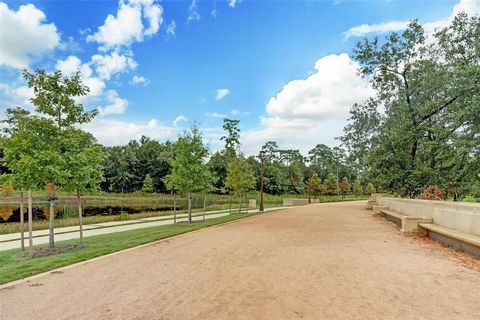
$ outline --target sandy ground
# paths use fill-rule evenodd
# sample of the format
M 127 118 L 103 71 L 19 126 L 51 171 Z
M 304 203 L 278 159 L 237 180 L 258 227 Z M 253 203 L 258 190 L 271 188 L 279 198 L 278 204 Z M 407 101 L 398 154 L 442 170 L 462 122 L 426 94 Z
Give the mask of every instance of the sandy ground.
M 271 213 L 229 224 L 206 229 L 152 245 L 98 260 L 38 278 L 0 291 L 0 319 L 308 319 L 480 319 L 480 274 L 477 261 L 423 239 L 407 238 L 400 235 L 396 226 L 380 218 L 372 218 L 363 201 L 334 204 L 319 204 Z

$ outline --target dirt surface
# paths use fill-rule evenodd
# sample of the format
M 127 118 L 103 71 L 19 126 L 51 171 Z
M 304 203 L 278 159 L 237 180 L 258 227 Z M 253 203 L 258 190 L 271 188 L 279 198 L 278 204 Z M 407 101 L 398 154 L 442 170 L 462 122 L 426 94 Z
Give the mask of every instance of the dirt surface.
M 0 319 L 306 319 L 480 319 L 480 273 L 476 267 L 476 261 L 424 239 L 407 238 L 400 235 L 396 226 L 380 218 L 373 218 L 365 208 L 365 202 L 317 204 L 271 213 L 225 225 L 210 228 L 145 247 L 101 259 L 32 280 L 0 291 Z

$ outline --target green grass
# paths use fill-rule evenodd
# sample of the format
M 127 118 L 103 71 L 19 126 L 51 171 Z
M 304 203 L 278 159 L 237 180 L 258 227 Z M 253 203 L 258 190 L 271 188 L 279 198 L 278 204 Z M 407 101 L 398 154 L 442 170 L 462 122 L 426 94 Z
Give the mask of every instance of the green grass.
M 248 213 L 250 214 L 232 215 L 209 219 L 202 223 L 182 224 L 162 226 L 96 236 L 88 237 L 84 239 L 84 248 L 45 257 L 28 258 L 20 249 L 14 249 L 6 251 L 0 251 L 0 284 L 2 284 L 51 270 L 111 253 L 181 234 L 203 228 L 256 215 L 256 213 Z M 69 240 L 56 243 L 58 246 L 70 244 L 77 244 L 79 240 Z M 37 248 L 45 246 L 34 246 Z

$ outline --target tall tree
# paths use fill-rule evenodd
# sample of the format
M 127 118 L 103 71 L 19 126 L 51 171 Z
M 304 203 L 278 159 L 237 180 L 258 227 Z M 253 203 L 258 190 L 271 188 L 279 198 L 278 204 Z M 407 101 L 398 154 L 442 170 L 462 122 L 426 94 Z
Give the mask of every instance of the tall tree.
M 427 42 L 423 28 L 414 20 L 403 33 L 392 33 L 382 43 L 376 38 L 359 42 L 354 51 L 354 57 L 360 65 L 360 74 L 369 80 L 377 94 L 364 103 L 356 104 L 352 109 L 350 122 L 346 127 L 342 140 L 356 160 L 368 168 L 367 178 L 386 188 L 404 195 L 416 196 L 428 185 L 436 185 L 466 193 L 478 180 L 473 172 L 478 172 L 480 165 L 478 158 L 479 143 L 478 136 L 480 126 L 478 122 L 480 85 L 480 51 L 478 45 L 480 37 L 480 18 L 459 13 L 448 27 L 438 30 Z

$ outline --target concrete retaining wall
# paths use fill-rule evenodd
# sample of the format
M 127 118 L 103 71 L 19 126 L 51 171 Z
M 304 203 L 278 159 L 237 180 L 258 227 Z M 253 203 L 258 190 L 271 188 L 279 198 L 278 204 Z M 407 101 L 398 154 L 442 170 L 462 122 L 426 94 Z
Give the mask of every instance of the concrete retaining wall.
M 444 227 L 475 235 L 480 237 L 480 203 L 466 203 L 443 201 L 424 200 L 395 198 L 382 196 L 378 196 L 375 201 L 378 205 L 387 207 L 391 210 L 409 216 L 431 218 L 434 224 Z
M 295 206 L 304 205 L 308 204 L 308 199 L 289 198 L 283 198 L 283 206 Z M 318 203 L 319 201 L 319 200 L 315 198 L 311 198 L 311 203 Z

